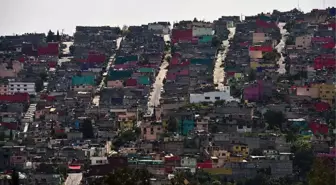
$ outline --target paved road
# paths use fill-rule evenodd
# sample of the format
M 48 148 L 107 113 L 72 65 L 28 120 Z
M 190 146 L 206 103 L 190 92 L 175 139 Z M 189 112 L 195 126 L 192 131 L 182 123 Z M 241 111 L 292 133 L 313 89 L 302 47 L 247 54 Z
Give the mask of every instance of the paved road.
M 235 34 L 235 28 L 229 28 L 230 33 L 229 34 L 228 39 L 223 41 L 223 45 L 224 49 L 219 51 L 217 56 L 217 60 L 215 64 L 214 73 L 213 75 L 214 83 L 218 85 L 217 88 L 218 90 L 223 91 L 224 89 L 225 76 L 224 67 L 221 67 L 225 60 L 227 53 L 228 53 L 230 44 L 229 45 L 229 40 L 233 38 Z
M 277 63 L 279 66 L 279 68 L 277 72 L 280 74 L 285 74 L 286 72 L 285 65 L 284 60 L 285 62 L 285 58 L 283 56 L 282 51 L 284 50 L 286 41 L 287 39 L 287 34 L 288 34 L 287 30 L 283 28 L 285 25 L 285 23 L 279 23 L 278 26 L 280 30 L 280 32 L 282 36 L 280 43 L 274 48 L 276 48 L 278 52 L 281 56 Z
M 111 56 L 107 65 L 106 68 L 105 73 L 106 71 L 107 73 L 113 64 L 113 60 L 114 62 L 115 55 L 114 55 L 112 56 Z M 96 106 L 99 106 L 100 99 L 100 95 L 99 94 L 95 95 L 95 96 L 92 101 L 92 104 Z M 104 88 L 105 84 L 104 82 L 106 78 L 106 77 L 107 76 L 103 77 L 100 84 L 97 88 L 100 91 Z M 123 38 L 122 37 L 117 39 L 117 51 L 120 47 L 120 45 Z
M 80 185 L 82 178 L 83 174 L 81 173 L 69 173 L 67 178 L 64 184 L 65 185 Z
M 163 81 L 165 78 L 168 70 L 166 69 L 169 65 L 169 62 L 165 60 L 161 63 L 160 69 L 153 84 L 153 89 L 151 93 L 150 94 L 148 104 L 148 110 L 147 114 L 152 115 L 154 110 L 154 106 L 158 106 L 161 96 L 161 90 L 163 87 Z M 169 35 L 165 35 L 164 38 L 165 42 L 170 41 L 170 37 Z M 168 56 L 170 56 L 170 54 L 165 55 Z
M 74 42 L 63 42 L 61 43 L 66 45 L 66 47 L 67 48 L 63 49 L 63 54 L 69 54 L 70 53 L 70 49 L 69 49 L 71 45 L 73 45 Z

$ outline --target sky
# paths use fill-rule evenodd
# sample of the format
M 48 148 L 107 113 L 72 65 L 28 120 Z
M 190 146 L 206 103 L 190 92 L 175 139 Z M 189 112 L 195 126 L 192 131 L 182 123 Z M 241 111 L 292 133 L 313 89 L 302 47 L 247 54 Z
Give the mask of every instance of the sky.
M 224 15 L 253 15 L 262 12 L 270 12 L 276 9 L 282 11 L 288 11 L 300 5 L 300 9 L 306 12 L 314 8 L 321 9 L 330 6 L 336 6 L 336 0 L 298 0 L 283 0 L 164 0 L 73 0 L 0 0 L 0 35 L 9 35 L 26 33 L 41 32 L 45 33 L 50 29 L 55 32 L 58 30 L 65 33 L 72 34 L 75 30 L 76 25 L 89 26 L 100 26 L 107 25 L 111 26 L 136 25 L 144 24 L 157 21 L 170 21 L 171 23 L 182 20 L 190 20 L 196 17 L 197 19 L 212 21 Z

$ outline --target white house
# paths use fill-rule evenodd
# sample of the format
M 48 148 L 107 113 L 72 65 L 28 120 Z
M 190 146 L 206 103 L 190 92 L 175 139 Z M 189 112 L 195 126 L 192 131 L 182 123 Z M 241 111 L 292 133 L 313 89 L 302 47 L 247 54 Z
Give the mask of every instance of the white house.
M 91 165 L 97 165 L 108 164 L 108 160 L 107 157 L 90 157 L 91 163 Z
M 230 87 L 226 86 L 224 88 L 224 91 L 219 91 L 207 92 L 200 94 L 190 94 L 190 103 L 210 102 L 214 102 L 220 100 L 224 100 L 228 102 L 233 101 L 239 101 L 235 99 L 230 95 Z
M 193 26 L 192 31 L 193 38 L 194 37 L 196 37 L 208 35 L 213 35 L 213 31 L 212 27 L 203 27 Z
M 311 43 L 312 37 L 311 35 L 306 35 L 304 36 L 300 36 L 296 37 L 295 41 L 295 45 L 296 49 L 309 49 L 311 47 Z
M 148 26 L 148 30 L 153 30 L 158 32 L 162 32 L 162 34 L 169 34 L 170 32 L 170 27 L 167 23 L 166 25 L 158 23 L 149 23 Z
M 17 93 L 27 93 L 31 95 L 36 95 L 35 84 L 35 82 L 9 82 L 8 87 L 9 94 L 10 93 L 12 94 Z

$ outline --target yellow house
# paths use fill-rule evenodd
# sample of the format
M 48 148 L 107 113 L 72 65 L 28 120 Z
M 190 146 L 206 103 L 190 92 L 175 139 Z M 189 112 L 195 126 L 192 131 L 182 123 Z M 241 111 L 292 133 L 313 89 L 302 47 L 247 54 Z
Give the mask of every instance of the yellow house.
M 336 86 L 332 84 L 316 84 L 312 86 L 315 87 L 319 89 L 319 98 L 321 98 L 321 100 L 324 100 L 331 104 L 332 104 L 332 101 L 336 95 Z
M 232 147 L 232 153 L 238 155 L 242 155 L 244 157 L 248 157 L 249 153 L 249 149 L 247 145 L 245 144 L 233 144 Z
M 130 121 L 123 121 L 119 122 L 120 124 L 120 129 L 123 130 L 129 130 L 133 129 L 134 125 L 134 121 L 132 120 L 128 120 Z
M 267 68 L 271 67 L 275 67 L 275 64 L 266 63 L 252 62 L 251 61 L 250 66 L 251 68 L 255 70 L 259 67 L 262 67 L 266 68 L 267 66 Z

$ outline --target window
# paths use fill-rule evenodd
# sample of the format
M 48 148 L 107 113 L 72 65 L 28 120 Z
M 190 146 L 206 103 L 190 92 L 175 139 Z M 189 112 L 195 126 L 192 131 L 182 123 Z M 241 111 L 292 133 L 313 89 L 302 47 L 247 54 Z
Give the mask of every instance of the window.
M 17 86 L 18 87 L 20 87 L 19 83 Z
M 13 91 L 15 89 L 13 88 L 9 89 Z
M 159 131 L 162 129 L 159 127 L 156 129 Z
M 24 87 L 24 91 L 27 91 L 26 87 L 25 89 Z
M 307 88 L 306 91 L 309 91 L 309 88 Z
M 220 97 L 215 97 L 216 100 L 220 100 Z
M 97 159 L 96 164 L 102 164 L 102 160 L 98 160 Z
M 25 87 L 27 87 L 26 83 L 24 86 Z
M 209 100 L 211 98 L 209 97 L 205 97 L 206 100 Z
M 18 89 L 17 87 L 17 91 L 20 91 L 19 87 Z

